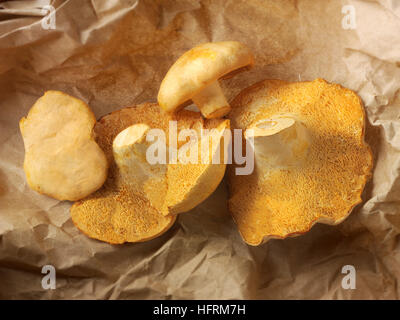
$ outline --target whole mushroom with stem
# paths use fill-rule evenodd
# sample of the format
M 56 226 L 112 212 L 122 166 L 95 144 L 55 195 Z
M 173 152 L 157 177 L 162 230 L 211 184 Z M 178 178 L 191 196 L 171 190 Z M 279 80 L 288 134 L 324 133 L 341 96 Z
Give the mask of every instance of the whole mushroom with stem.
M 158 102 L 161 108 L 167 112 L 172 113 L 177 111 L 184 107 L 192 101 L 197 105 L 204 117 L 209 119 L 222 117 L 229 113 L 231 108 L 221 88 L 218 79 L 232 76 L 239 72 L 249 68 L 254 64 L 254 58 L 249 48 L 237 41 L 225 41 L 221 42 L 212 42 L 199 45 L 184 53 L 172 66 L 167 73 L 161 84 L 158 95 Z

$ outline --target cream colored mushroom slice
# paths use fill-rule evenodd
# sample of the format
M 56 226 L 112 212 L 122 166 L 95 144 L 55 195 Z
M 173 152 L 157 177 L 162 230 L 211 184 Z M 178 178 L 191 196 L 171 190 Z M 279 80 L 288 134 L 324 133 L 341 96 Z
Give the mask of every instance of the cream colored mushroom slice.
M 133 125 L 124 130 L 114 139 L 113 146 L 114 159 L 119 169 L 119 185 L 129 185 L 132 190 L 148 199 L 153 207 L 165 215 L 182 213 L 190 210 L 206 199 L 216 188 L 224 176 L 226 165 L 225 157 L 230 140 L 229 129 L 229 120 L 218 121 L 216 128 L 208 129 L 207 133 L 194 141 L 189 141 L 186 146 L 176 150 L 178 155 L 182 151 L 196 155 L 190 164 L 180 156 L 175 163 L 167 163 L 160 164 L 151 162 L 147 150 L 151 145 L 145 137 L 150 128 L 148 125 L 142 123 Z M 169 153 L 169 147 L 165 145 L 165 152 Z
M 331 84 L 321 79 L 308 82 L 298 82 L 292 83 L 279 80 L 265 80 L 243 90 L 232 102 L 233 109 L 229 115 L 232 128 L 244 130 L 244 138 L 249 140 L 255 155 L 255 169 L 250 175 L 236 175 L 236 165 L 229 166 L 228 173 L 229 199 L 228 203 L 229 209 L 244 241 L 251 245 L 258 245 L 274 238 L 283 238 L 300 235 L 310 230 L 316 222 L 335 225 L 343 221 L 357 204 L 361 202 L 361 195 L 372 168 L 372 156 L 369 146 L 364 142 L 365 120 L 363 105 L 359 97 L 352 91 L 335 84 Z
M 87 196 L 101 187 L 107 176 L 108 164 L 104 153 L 94 140 L 93 129 L 96 122 L 95 116 L 88 106 L 83 101 L 58 91 L 49 91 L 39 98 L 30 110 L 26 118 L 22 118 L 20 122 L 20 128 L 24 142 L 25 150 L 24 168 L 28 184 L 32 189 L 40 193 L 48 195 L 59 200 L 78 200 Z
M 226 99 L 218 81 L 222 77 L 228 77 L 240 71 L 250 67 L 254 64 L 254 58 L 251 52 L 244 44 L 234 41 L 225 41 L 223 42 L 205 43 L 195 47 L 183 54 L 173 65 L 167 73 L 161 84 L 158 95 L 158 101 L 161 108 L 170 113 L 177 111 L 192 101 L 196 104 L 205 118 L 217 118 L 222 117 L 228 113 L 232 109 Z

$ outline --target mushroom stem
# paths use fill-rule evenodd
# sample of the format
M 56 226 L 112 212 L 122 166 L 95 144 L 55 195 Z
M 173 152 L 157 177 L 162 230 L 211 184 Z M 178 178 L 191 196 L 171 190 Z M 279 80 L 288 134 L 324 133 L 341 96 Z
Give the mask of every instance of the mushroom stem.
M 116 182 L 119 184 L 124 184 L 130 186 L 139 192 L 143 192 L 149 179 L 154 178 L 161 178 L 166 173 L 166 164 L 151 164 L 147 161 L 146 154 L 149 144 L 146 140 L 146 135 L 150 127 L 145 124 L 135 124 L 125 129 L 117 135 L 113 142 L 113 151 L 114 159 L 118 167 L 120 174 L 120 181 Z
M 218 79 L 202 89 L 202 90 L 192 97 L 193 102 L 198 106 L 201 112 L 204 117 L 209 119 L 222 117 L 229 113 L 231 108 L 225 97 L 223 92 L 219 84 Z
M 256 168 L 268 168 L 269 166 L 280 167 L 284 167 L 298 165 L 305 159 L 310 142 L 310 136 L 306 127 L 301 122 L 289 117 L 274 117 L 276 118 L 264 119 L 258 121 L 253 125 L 248 128 L 245 132 L 245 138 L 250 140 L 255 153 L 255 162 Z

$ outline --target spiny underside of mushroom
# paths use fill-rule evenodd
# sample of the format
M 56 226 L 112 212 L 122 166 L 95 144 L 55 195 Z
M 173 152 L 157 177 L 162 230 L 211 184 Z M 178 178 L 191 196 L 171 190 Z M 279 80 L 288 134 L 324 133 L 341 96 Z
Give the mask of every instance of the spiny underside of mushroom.
M 95 131 L 98 143 L 105 153 L 110 166 L 108 178 L 103 187 L 92 195 L 74 204 L 71 209 L 72 220 L 81 231 L 90 237 L 111 243 L 136 242 L 149 240 L 160 235 L 169 229 L 175 221 L 177 213 L 185 212 L 191 209 L 210 195 L 222 180 L 225 170 L 225 163 L 213 164 L 209 163 L 165 165 L 153 170 L 150 178 L 139 176 L 138 167 L 124 168 L 132 162 L 120 158 L 126 154 L 126 150 L 117 148 L 127 141 L 125 137 L 121 137 L 117 142 L 120 132 L 130 135 L 130 128 L 135 129 L 139 128 L 144 133 L 149 128 L 162 129 L 165 134 L 167 147 L 169 146 L 169 127 L 170 121 L 176 121 L 178 132 L 183 129 L 193 129 L 198 132 L 201 128 L 206 129 L 225 127 L 229 128 L 229 120 L 204 120 L 198 112 L 183 110 L 177 114 L 169 115 L 161 111 L 157 104 L 146 103 L 134 107 L 126 108 L 114 112 L 101 118 L 95 126 Z M 143 156 L 132 160 L 143 161 L 140 170 L 147 165 L 146 160 Z M 144 143 L 145 139 L 135 137 L 136 142 Z M 140 148 L 127 150 L 129 151 L 142 150 Z M 186 143 L 182 140 L 179 144 Z
M 282 238 L 299 235 L 308 231 L 317 222 L 335 225 L 343 221 L 357 204 L 361 202 L 361 195 L 372 168 L 372 154 L 369 147 L 364 141 L 365 119 L 363 106 L 359 97 L 352 91 L 335 84 L 330 84 L 320 78 L 310 82 L 291 83 L 279 80 L 264 80 L 244 90 L 234 99 L 229 117 L 233 128 L 240 128 L 252 138 L 252 147 L 255 153 L 255 170 L 249 175 L 236 175 L 234 165 L 228 168 L 229 202 L 229 209 L 245 242 L 251 245 L 258 245 L 272 238 Z

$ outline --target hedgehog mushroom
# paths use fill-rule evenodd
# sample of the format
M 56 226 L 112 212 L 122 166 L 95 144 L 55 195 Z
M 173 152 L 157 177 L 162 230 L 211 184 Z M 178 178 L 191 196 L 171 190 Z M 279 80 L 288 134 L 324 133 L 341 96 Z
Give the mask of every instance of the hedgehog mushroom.
M 255 169 L 250 175 L 235 175 L 235 164 L 228 169 L 229 209 L 245 242 L 251 245 L 258 245 L 272 238 L 280 239 L 305 233 L 317 222 L 335 225 L 343 221 L 357 204 L 361 202 L 361 194 L 372 169 L 372 155 L 369 147 L 364 141 L 364 112 L 361 100 L 355 93 L 336 84 L 330 84 L 321 79 L 309 82 L 291 83 L 278 80 L 266 80 L 245 89 L 234 99 L 229 117 L 233 128 L 244 130 L 244 138 L 249 140 L 255 154 Z
M 75 202 L 71 209 L 71 216 L 74 223 L 81 231 L 90 237 L 111 243 L 138 242 L 153 239 L 168 230 L 176 219 L 176 214 L 188 211 L 207 198 L 215 189 L 223 178 L 226 166 L 225 162 L 217 164 L 212 163 L 214 156 L 219 154 L 223 160 L 230 137 L 225 141 L 224 134 L 229 127 L 229 120 L 223 119 L 206 120 L 197 112 L 183 110 L 176 114 L 166 114 L 155 104 L 146 103 L 135 107 L 121 109 L 103 117 L 97 123 L 94 129 L 97 141 L 105 153 L 110 166 L 110 170 L 107 180 L 102 188 L 81 201 Z M 165 133 L 166 142 L 165 149 L 176 147 L 170 140 L 170 125 L 172 121 L 176 122 L 178 131 L 185 129 L 192 129 L 198 132 L 208 129 L 210 134 L 205 136 L 205 140 L 211 137 L 213 142 L 209 148 L 208 157 L 201 163 L 154 163 L 147 158 L 147 151 L 150 146 L 147 137 L 151 128 Z M 197 141 L 184 141 L 176 146 L 181 150 L 195 150 L 207 145 L 202 138 Z M 187 145 L 188 149 L 181 149 Z
M 34 190 L 60 200 L 68 200 L 75 201 L 87 196 L 101 187 L 107 176 L 108 164 L 104 153 L 94 140 L 93 129 L 96 122 L 94 114 L 84 102 L 59 91 L 49 91 L 39 98 L 30 110 L 26 118 L 22 118 L 20 122 L 20 128 L 24 141 L 25 151 L 24 168 L 29 186 Z
M 225 116 L 231 109 L 217 80 L 222 77 L 227 78 L 238 72 L 250 67 L 254 64 L 254 59 L 252 54 L 248 48 L 241 43 L 234 41 L 223 41 L 225 42 L 206 43 L 195 47 L 183 54 L 174 64 L 169 70 L 161 84 L 158 95 L 158 101 L 161 108 L 170 113 L 177 111 L 192 101 L 198 106 L 203 116 L 208 119 L 215 118 L 219 118 Z

